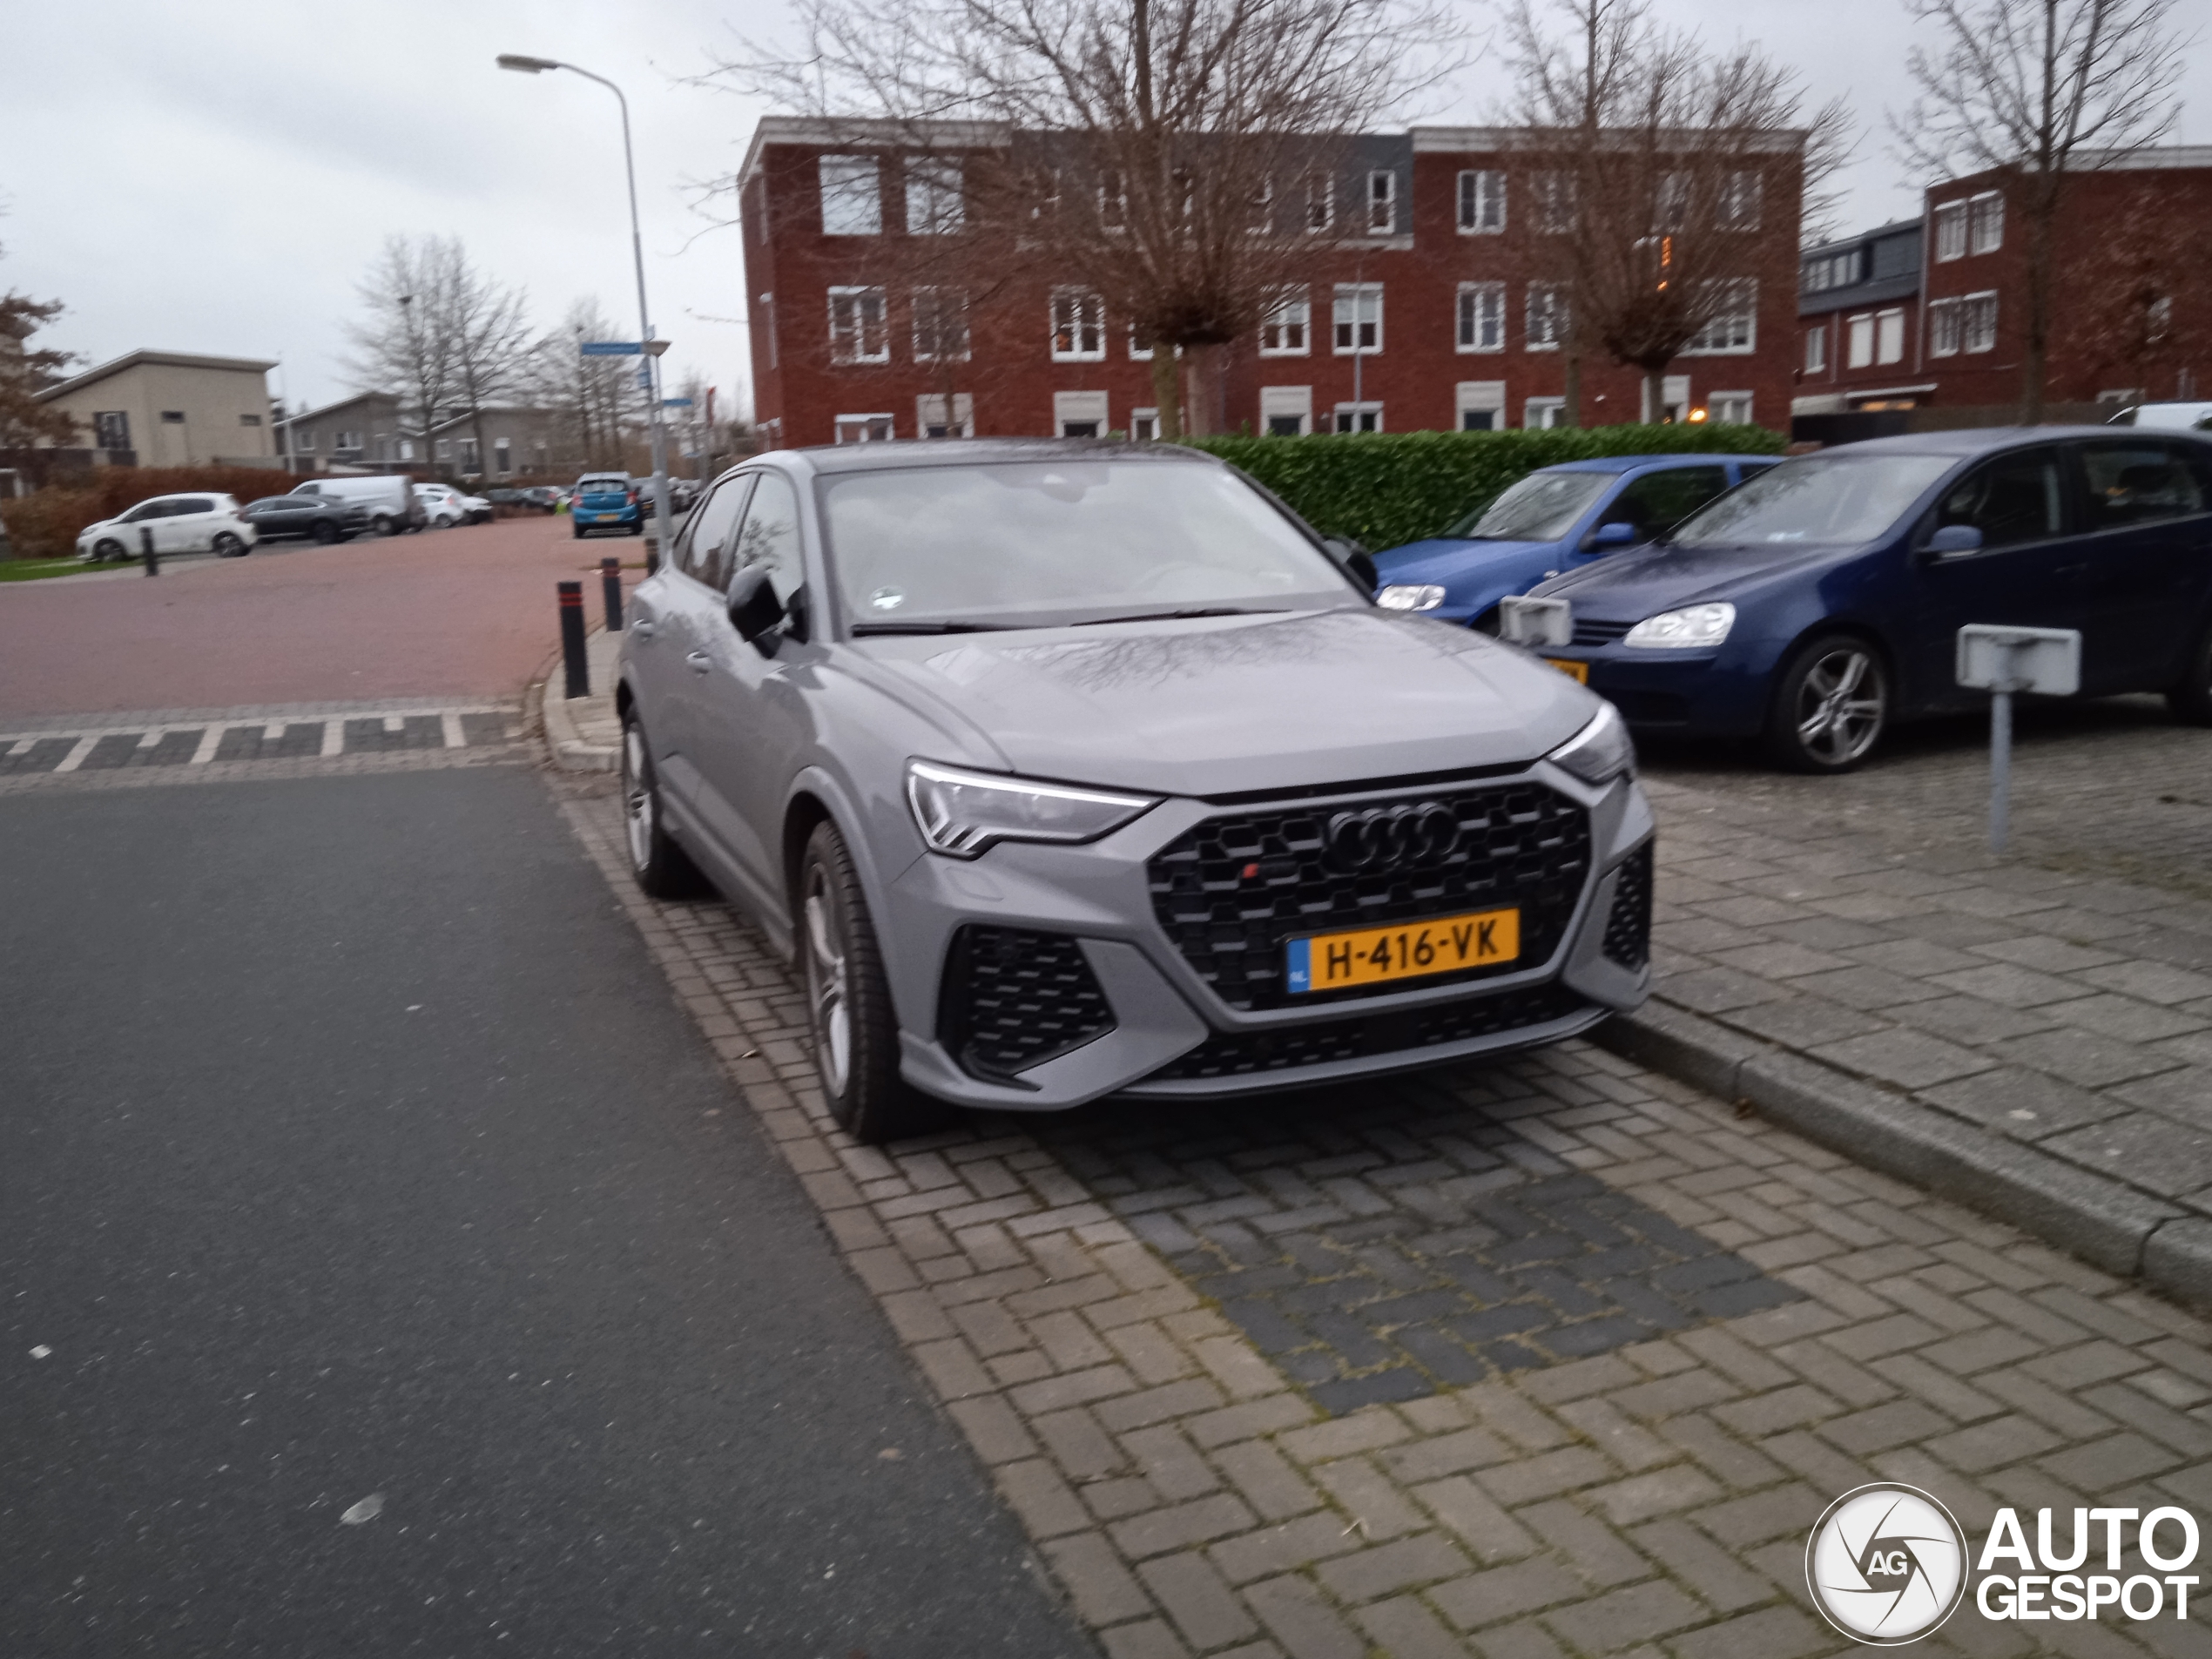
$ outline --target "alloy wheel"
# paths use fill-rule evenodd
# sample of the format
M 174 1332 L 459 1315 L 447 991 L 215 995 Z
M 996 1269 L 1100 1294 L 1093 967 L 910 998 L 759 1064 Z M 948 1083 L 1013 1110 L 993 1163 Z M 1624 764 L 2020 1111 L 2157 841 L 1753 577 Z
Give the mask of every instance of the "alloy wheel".
M 844 1095 L 851 1074 L 853 1035 L 848 978 L 848 952 L 838 909 L 829 890 L 827 873 L 817 863 L 807 869 L 803 907 L 806 951 L 806 987 L 814 1033 L 817 1058 L 826 1091 L 834 1096 Z
M 623 752 L 623 791 L 627 843 L 634 870 L 644 871 L 651 864 L 657 819 L 657 804 L 649 778 L 641 727 L 633 723 L 624 729 Z
M 1807 755 L 1829 767 L 1840 767 L 1859 759 L 1871 748 L 1882 728 L 1885 711 L 1880 669 L 1867 647 L 1843 644 L 1822 654 L 1807 670 L 1800 683 L 1793 714 L 1797 740 Z

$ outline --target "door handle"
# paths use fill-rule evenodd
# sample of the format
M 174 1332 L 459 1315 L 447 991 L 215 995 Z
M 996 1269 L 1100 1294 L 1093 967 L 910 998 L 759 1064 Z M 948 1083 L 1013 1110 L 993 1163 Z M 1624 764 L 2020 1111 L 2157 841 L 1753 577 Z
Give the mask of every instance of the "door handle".
M 651 639 L 657 632 L 655 622 L 649 618 L 637 617 L 634 612 L 630 623 L 631 631 L 639 638 Z
M 687 654 L 686 660 L 695 673 L 705 674 L 710 671 L 711 665 L 711 658 L 705 651 L 694 651 Z

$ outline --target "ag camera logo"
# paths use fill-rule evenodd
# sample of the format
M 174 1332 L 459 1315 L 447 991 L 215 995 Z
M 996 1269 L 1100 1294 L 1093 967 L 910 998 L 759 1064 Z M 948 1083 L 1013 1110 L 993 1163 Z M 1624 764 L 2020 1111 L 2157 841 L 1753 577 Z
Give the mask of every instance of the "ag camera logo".
M 1807 1583 L 1816 1606 L 1843 1634 L 1868 1645 L 1893 1646 L 1913 1642 L 1938 1629 L 1959 1605 L 1966 1588 L 1968 1554 L 1965 1534 L 1946 1507 L 1929 1494 L 1912 1487 L 1883 1482 L 1858 1488 L 1833 1502 L 1815 1527 L 1806 1549 Z

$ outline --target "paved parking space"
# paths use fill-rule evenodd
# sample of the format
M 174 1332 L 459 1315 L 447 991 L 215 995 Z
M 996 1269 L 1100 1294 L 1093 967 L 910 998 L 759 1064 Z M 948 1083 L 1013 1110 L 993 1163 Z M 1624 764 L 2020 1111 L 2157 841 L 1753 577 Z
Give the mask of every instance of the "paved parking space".
M 612 801 L 573 785 L 568 812 L 648 946 L 877 1302 L 1114 1658 L 1356 1659 L 1664 1653 L 1678 1659 L 1857 1652 L 1808 1610 L 1802 1569 L 1806 1533 L 1830 1500 L 1869 1480 L 1902 1480 L 1937 1493 L 1976 1536 L 2000 1506 L 2212 1507 L 2212 1328 L 2140 1290 L 1585 1043 L 1412 1080 L 1211 1109 L 1103 1106 L 1043 1121 L 975 1115 L 962 1130 L 886 1150 L 857 1148 L 827 1126 L 799 1036 L 799 995 L 750 929 L 725 906 L 648 901 L 623 873 Z M 1929 1652 L 2205 1653 L 2196 1623 L 2005 1626 L 1966 1610 L 1926 1645 Z M 1466 1320 L 1516 1306 L 1540 1312 L 1521 1331 L 1469 1338 Z M 1379 1318 L 1321 1324 L 1319 1315 L 1421 1297 Z M 1570 1332 L 1623 1317 L 1640 1318 L 1575 1353 Z M 1344 1385 L 1397 1373 L 1381 1399 Z

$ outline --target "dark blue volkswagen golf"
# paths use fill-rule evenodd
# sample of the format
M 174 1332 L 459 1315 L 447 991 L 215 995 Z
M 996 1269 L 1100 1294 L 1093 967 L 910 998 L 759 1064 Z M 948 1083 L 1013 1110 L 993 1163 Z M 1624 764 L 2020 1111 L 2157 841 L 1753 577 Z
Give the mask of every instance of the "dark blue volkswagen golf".
M 1986 701 L 1954 685 L 1955 635 L 1966 623 L 2076 628 L 2083 633 L 2082 693 L 2164 691 L 2181 718 L 2212 725 L 2212 443 L 2188 435 L 2093 428 L 1976 429 L 1867 442 L 1784 462 L 1702 509 L 1650 549 L 1616 555 L 1543 583 L 1534 591 L 1570 600 L 1574 642 L 1554 659 L 1613 702 L 1632 726 L 1648 733 L 1757 738 L 1773 763 L 1798 771 L 1842 772 L 1865 759 L 1891 721 Z

